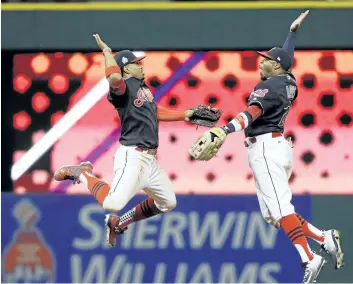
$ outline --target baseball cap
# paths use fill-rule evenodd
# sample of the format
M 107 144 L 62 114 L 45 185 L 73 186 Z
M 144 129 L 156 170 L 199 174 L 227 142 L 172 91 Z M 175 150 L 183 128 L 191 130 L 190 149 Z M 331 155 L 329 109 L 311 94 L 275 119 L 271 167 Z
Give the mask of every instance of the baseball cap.
M 287 71 L 292 67 L 293 63 L 293 61 L 289 54 L 283 49 L 278 47 L 274 47 L 266 53 L 257 52 L 260 56 L 273 60 L 277 62 Z
M 114 57 L 119 67 L 122 68 L 127 65 L 131 63 L 139 61 L 145 58 L 147 56 L 144 56 L 136 57 L 134 53 L 132 51 L 128 50 L 121 50 L 123 51 L 119 51 Z

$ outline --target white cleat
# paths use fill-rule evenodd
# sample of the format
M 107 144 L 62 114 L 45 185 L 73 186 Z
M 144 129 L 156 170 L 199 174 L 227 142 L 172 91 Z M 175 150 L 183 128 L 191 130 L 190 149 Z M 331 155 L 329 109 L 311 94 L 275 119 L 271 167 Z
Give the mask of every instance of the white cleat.
M 321 271 L 323 267 L 326 262 L 324 258 L 321 256 L 314 253 L 313 254 L 313 258 L 312 260 L 302 264 L 302 265 L 304 269 L 304 278 L 302 283 L 315 283 L 317 278 Z
M 329 255 L 332 261 L 335 268 L 336 269 L 338 269 L 344 266 L 344 254 L 341 248 L 340 241 L 340 232 L 337 230 L 334 229 L 330 230 L 324 231 L 324 236 L 325 240 L 323 244 L 321 245 L 322 249 L 323 250 Z

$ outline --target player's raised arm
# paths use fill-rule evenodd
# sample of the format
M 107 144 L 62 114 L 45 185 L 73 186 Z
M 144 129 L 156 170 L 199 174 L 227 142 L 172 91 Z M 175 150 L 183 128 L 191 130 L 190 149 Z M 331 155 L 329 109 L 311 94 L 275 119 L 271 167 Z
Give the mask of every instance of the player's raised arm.
M 284 49 L 293 60 L 294 57 L 295 43 L 296 37 L 296 33 L 301 24 L 304 20 L 307 15 L 309 14 L 309 10 L 307 10 L 307 11 L 303 13 L 291 24 L 289 33 L 288 34 L 285 42 L 284 43 L 282 47 L 283 51 Z
M 101 49 L 104 55 L 105 59 L 105 75 L 110 85 L 110 88 L 114 94 L 121 95 L 119 94 L 124 94 L 126 89 L 126 86 L 121 74 L 121 71 L 117 63 L 112 54 L 112 50 L 111 49 L 107 44 L 103 42 L 98 34 L 94 34 L 93 36 L 95 39 L 99 48 Z

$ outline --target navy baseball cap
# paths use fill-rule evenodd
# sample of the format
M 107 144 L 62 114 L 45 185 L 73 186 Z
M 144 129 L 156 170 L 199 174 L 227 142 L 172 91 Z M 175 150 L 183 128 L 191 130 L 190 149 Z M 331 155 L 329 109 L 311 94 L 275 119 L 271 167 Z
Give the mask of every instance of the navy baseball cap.
M 119 51 L 114 57 L 118 65 L 121 69 L 125 66 L 131 63 L 139 61 L 145 58 L 147 56 L 144 56 L 136 57 L 134 53 L 132 51 L 128 50 L 121 50 L 123 51 Z
M 293 63 L 293 61 L 289 54 L 283 49 L 278 47 L 274 47 L 266 53 L 256 52 L 261 56 L 277 62 L 287 71 L 292 67 Z

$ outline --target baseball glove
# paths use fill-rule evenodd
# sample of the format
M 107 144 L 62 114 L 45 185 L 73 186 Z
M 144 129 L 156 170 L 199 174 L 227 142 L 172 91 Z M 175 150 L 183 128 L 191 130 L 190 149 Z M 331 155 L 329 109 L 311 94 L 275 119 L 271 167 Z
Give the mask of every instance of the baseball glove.
M 207 161 L 213 158 L 217 153 L 220 148 L 223 144 L 225 140 L 227 135 L 223 129 L 218 127 L 214 127 L 207 131 L 201 136 L 197 140 L 189 149 L 190 155 L 196 160 L 200 160 Z
M 199 106 L 193 108 L 189 110 L 191 115 L 188 117 L 188 121 L 191 123 L 203 126 L 210 127 L 214 127 L 215 123 L 218 121 L 221 115 L 221 111 L 212 107 L 203 105 L 199 105 Z

